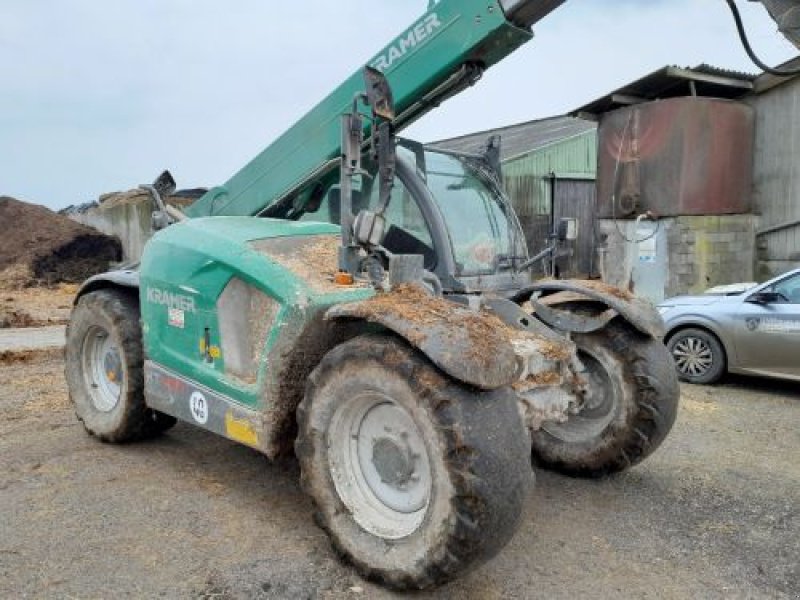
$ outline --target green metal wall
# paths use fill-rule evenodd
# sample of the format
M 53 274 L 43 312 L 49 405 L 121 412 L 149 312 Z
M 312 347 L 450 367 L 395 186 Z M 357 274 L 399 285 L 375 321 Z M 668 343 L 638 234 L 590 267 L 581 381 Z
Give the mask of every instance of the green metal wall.
M 505 189 L 511 199 L 518 214 L 523 222 L 537 216 L 551 214 L 551 205 L 549 176 L 554 173 L 558 178 L 575 179 L 595 179 L 597 163 L 597 133 L 593 130 L 558 142 L 504 162 L 503 167 Z

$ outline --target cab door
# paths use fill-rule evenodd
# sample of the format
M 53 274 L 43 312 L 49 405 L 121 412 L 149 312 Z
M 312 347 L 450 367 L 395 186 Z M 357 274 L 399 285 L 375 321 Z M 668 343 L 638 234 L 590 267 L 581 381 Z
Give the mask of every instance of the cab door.
M 775 294 L 773 301 L 766 303 L 758 303 L 754 301 L 757 294 L 751 294 L 741 305 L 736 324 L 736 346 L 741 368 L 754 373 L 777 376 L 800 377 L 800 273 L 796 273 L 758 291 Z

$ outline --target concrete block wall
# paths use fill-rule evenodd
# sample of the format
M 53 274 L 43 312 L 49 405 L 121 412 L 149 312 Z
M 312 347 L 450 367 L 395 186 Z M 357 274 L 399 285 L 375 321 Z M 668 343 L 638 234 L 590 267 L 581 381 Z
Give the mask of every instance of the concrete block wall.
M 122 243 L 125 262 L 136 262 L 140 259 L 147 241 L 152 237 L 152 213 L 154 209 L 153 202 L 149 194 L 139 188 L 125 192 L 117 192 L 102 195 L 97 205 L 85 210 L 72 211 L 67 213 L 69 217 L 79 222 L 92 227 L 104 233 L 118 237 Z M 190 190 L 183 190 L 172 196 L 166 198 L 167 203 L 182 210 L 205 192 L 204 187 Z
M 146 243 L 152 235 L 151 227 L 152 207 L 150 198 L 145 195 L 132 202 L 105 205 L 101 204 L 83 213 L 69 214 L 70 218 L 96 229 L 108 235 L 119 237 L 123 247 L 123 260 L 126 262 L 139 261 Z
M 600 239 L 605 239 L 605 248 L 601 252 L 603 278 L 611 284 L 631 289 L 638 294 L 655 302 L 677 295 L 700 293 L 713 286 L 754 280 L 756 216 L 749 215 L 687 216 L 661 219 L 658 223 L 644 222 L 637 226 L 631 221 L 599 220 Z M 655 247 L 646 247 L 645 243 L 635 243 L 651 233 L 655 236 Z
M 667 228 L 668 256 L 669 270 L 665 291 L 667 296 L 689 293 L 700 293 L 712 286 L 754 280 L 753 270 L 755 259 L 755 217 L 751 215 L 725 215 L 719 216 L 677 217 Z

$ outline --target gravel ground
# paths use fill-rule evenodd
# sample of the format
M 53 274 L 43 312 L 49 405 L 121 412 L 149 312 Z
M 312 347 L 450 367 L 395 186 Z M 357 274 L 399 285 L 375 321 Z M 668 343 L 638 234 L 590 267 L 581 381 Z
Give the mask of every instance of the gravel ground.
M 25 328 L 0 329 L 0 352 L 5 351 L 28 350 L 51 348 L 59 348 L 64 347 L 66 327 L 58 325 L 45 327 Z
M 272 463 L 253 451 L 182 424 L 157 441 L 129 446 L 106 446 L 86 436 L 68 406 L 59 351 L 3 356 L 0 372 L 0 597 L 339 598 L 389 598 L 397 596 L 366 582 L 336 560 L 324 534 L 312 523 L 310 503 L 298 488 L 298 471 L 294 460 Z M 800 598 L 800 392 L 796 384 L 737 378 L 719 387 L 685 387 L 677 425 L 659 453 L 624 475 L 600 481 L 579 481 L 541 472 L 524 523 L 512 542 L 495 560 L 435 593 L 417 594 L 416 598 L 762 598 Z
M 66 324 L 69 318 L 73 300 L 79 286 L 74 284 L 61 284 L 51 287 L 25 287 L 17 289 L 0 288 L 0 317 L 3 313 L 20 312 L 27 314 L 36 326 Z

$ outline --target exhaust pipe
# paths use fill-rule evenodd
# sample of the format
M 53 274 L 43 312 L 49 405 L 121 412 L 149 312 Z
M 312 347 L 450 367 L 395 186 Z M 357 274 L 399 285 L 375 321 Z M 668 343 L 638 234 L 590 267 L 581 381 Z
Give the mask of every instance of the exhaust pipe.
M 541 20 L 551 12 L 563 4 L 567 0 L 500 0 L 500 4 L 508 20 L 523 28 L 529 28 Z

